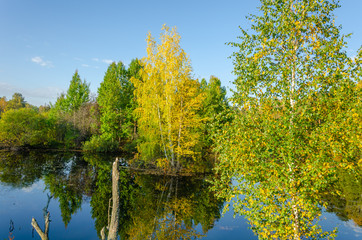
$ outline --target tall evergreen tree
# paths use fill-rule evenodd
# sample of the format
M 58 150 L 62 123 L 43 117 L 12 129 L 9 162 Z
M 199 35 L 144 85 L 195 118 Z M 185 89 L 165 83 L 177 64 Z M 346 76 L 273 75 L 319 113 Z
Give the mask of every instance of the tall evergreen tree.
M 82 105 L 90 100 L 90 93 L 89 84 L 87 84 L 85 80 L 81 81 L 80 77 L 77 70 L 76 70 L 73 76 L 68 89 L 66 96 L 66 103 L 68 111 L 75 111 L 79 109 Z

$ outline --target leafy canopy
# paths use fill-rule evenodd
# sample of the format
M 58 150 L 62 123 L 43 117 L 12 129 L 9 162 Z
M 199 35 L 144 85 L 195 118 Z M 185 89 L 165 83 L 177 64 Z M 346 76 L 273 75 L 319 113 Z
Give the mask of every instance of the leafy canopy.
M 299 239 L 303 237 L 322 238 L 335 233 L 323 232 L 316 222 L 320 213 L 321 200 L 318 193 L 324 190 L 336 177 L 336 168 L 352 168 L 356 166 L 356 159 L 360 154 L 360 130 L 361 110 L 360 99 L 356 90 L 356 82 L 360 80 L 358 58 L 352 59 L 347 56 L 345 49 L 345 36 L 340 34 L 340 27 L 335 25 L 333 11 L 339 6 L 336 1 L 320 0 L 261 0 L 260 15 L 251 15 L 247 18 L 252 22 L 251 31 L 241 30 L 240 42 L 229 43 L 238 50 L 233 53 L 234 72 L 237 77 L 234 83 L 236 89 L 231 99 L 236 109 L 231 115 L 232 122 L 227 124 L 217 133 L 216 144 L 220 157 L 216 170 L 221 176 L 220 181 L 215 179 L 215 188 L 219 190 L 219 195 L 230 200 L 236 196 L 234 208 L 237 213 L 246 215 L 254 231 L 262 238 Z M 342 128 L 345 136 L 339 135 Z M 231 179 L 236 180 L 235 184 L 231 185 Z M 346 122 L 350 127 L 344 129 Z

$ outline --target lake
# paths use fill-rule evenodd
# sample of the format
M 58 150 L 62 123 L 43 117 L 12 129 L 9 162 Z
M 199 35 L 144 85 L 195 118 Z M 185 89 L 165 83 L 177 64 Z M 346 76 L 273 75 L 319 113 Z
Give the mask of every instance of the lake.
M 22 153 L 1 151 L 0 156 L 0 239 L 41 239 L 30 223 L 33 217 L 44 232 L 44 217 L 49 211 L 49 239 L 100 239 L 100 232 L 102 228 L 108 225 L 109 218 L 108 209 L 112 195 L 111 169 L 115 156 L 85 155 L 66 152 L 49 152 L 31 151 Z M 119 239 L 196 239 L 200 238 L 209 239 L 257 239 L 246 220 L 240 216 L 233 218 L 232 210 L 223 215 L 222 212 L 225 202 L 216 198 L 209 188 L 210 184 L 207 180 L 210 176 L 170 176 L 150 174 L 128 169 L 126 161 L 122 159 L 121 164 L 119 185 L 120 193 L 119 214 Z M 320 223 L 324 229 L 329 230 L 338 227 L 337 239 L 358 239 L 362 237 L 362 210 L 361 201 L 362 195 L 360 182 L 349 182 L 348 177 L 343 177 L 346 196 L 339 198 L 328 196 L 324 199 L 329 203 L 328 209 L 324 210 Z

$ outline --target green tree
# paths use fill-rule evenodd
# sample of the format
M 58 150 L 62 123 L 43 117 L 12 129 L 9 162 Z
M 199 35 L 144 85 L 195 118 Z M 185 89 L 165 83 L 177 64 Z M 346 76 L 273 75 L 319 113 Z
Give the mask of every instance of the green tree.
M 90 95 L 89 84 L 87 84 L 85 80 L 82 82 L 79 75 L 77 70 L 76 70 L 73 76 L 68 89 L 66 96 L 66 103 L 67 111 L 74 111 L 79 109 L 83 104 L 87 103 L 90 99 Z
M 161 36 L 161 44 L 157 45 L 149 33 L 147 40 L 147 56 L 142 61 L 143 66 L 141 79 L 132 78 L 135 88 L 135 95 L 137 102 L 136 114 L 138 119 L 138 128 L 141 140 L 138 146 L 139 151 L 143 159 L 150 161 L 157 159 L 160 165 L 166 165 L 173 169 L 179 169 L 184 166 L 195 160 L 200 154 L 199 146 L 201 133 L 200 129 L 202 125 L 202 118 L 197 114 L 201 106 L 203 98 L 203 94 L 199 94 L 200 85 L 199 82 L 191 78 L 191 64 L 185 52 L 180 46 L 180 37 L 174 28 L 170 30 L 167 26 L 163 26 L 164 31 Z
M 214 76 L 210 76 L 208 83 L 205 79 L 202 79 L 201 84 L 201 90 L 205 95 L 205 99 L 203 102 L 202 112 L 201 115 L 206 119 L 206 123 L 204 128 L 203 141 L 205 146 L 208 151 L 213 143 L 211 135 L 211 130 L 216 122 L 216 116 L 224 111 L 229 108 L 226 96 L 226 91 L 225 87 L 222 87 L 220 79 Z
M 137 116 L 135 116 L 135 110 L 137 107 L 137 102 L 134 95 L 134 91 L 135 89 L 133 84 L 131 80 L 133 78 L 137 79 L 141 79 L 142 65 L 140 60 L 136 58 L 132 60 L 127 70 L 130 83 L 129 86 L 129 91 L 127 92 L 131 93 L 129 97 L 129 102 L 126 109 L 124 111 L 126 119 L 126 121 L 125 121 L 128 125 L 129 126 L 125 129 L 128 129 L 128 131 L 132 130 L 133 131 L 127 134 L 131 136 L 131 140 L 133 140 L 132 144 L 134 144 L 136 139 L 137 139 Z
M 62 93 L 58 98 L 54 106 L 51 106 L 53 110 L 53 113 L 58 114 L 70 113 L 77 110 L 84 104 L 90 101 L 90 92 L 89 85 L 85 80 L 81 81 L 78 71 L 79 70 L 76 70 L 73 76 L 66 94 Z
M 121 81 L 127 79 L 127 72 L 125 66 L 121 61 L 117 65 L 114 61 L 108 68 L 103 81 L 100 86 L 98 90 L 98 94 L 97 101 L 100 107 L 101 118 L 101 133 L 107 135 L 113 141 L 119 142 L 121 137 L 121 113 L 120 113 L 122 105 L 125 101 L 124 97 L 122 93 L 122 86 Z
M 203 108 L 204 114 L 205 115 L 209 118 L 213 118 L 215 114 L 221 113 L 228 104 L 226 96 L 226 91 L 225 87 L 223 87 L 222 88 L 220 79 L 214 76 L 210 76 L 210 78 L 208 82 L 204 79 L 202 79 L 201 83 L 201 87 L 205 93 L 205 99 L 203 104 Z
M 346 44 L 344 36 L 340 34 L 340 28 L 334 24 L 333 10 L 339 7 L 336 1 L 321 0 L 283 0 L 277 1 L 261 0 L 260 15 L 252 15 L 248 18 L 252 23 L 251 32 L 241 29 L 240 43 L 229 43 L 239 50 L 233 53 L 234 71 L 237 77 L 234 83 L 236 88 L 232 100 L 237 109 L 233 112 L 234 120 L 219 131 L 216 145 L 220 157 L 216 170 L 222 177 L 214 182 L 220 196 L 225 197 L 229 200 L 236 196 L 234 209 L 237 213 L 246 215 L 254 231 L 262 238 L 299 239 L 303 237 L 325 237 L 334 233 L 323 232 L 316 222 L 320 213 L 321 199 L 318 193 L 324 190 L 336 177 L 336 168 L 352 168 L 356 163 L 356 158 L 360 153 L 360 131 L 355 138 L 351 132 L 360 129 L 361 115 L 352 113 L 360 112 L 361 107 L 355 85 L 358 80 L 358 57 L 354 59 L 348 58 L 344 49 Z M 344 131 L 347 137 L 340 136 L 337 132 L 346 122 L 352 125 Z M 230 185 L 231 179 L 235 179 L 235 185 Z
M 95 125 L 96 120 L 91 112 L 93 108 L 94 104 L 91 102 L 89 84 L 85 80 L 81 81 L 78 71 L 76 70 L 73 76 L 66 94 L 62 93 L 57 99 L 56 103 L 52 105 L 49 114 L 49 118 L 54 121 L 55 121 L 58 126 L 58 138 L 68 147 L 79 147 L 82 141 L 88 140 L 93 132 L 92 125 Z
M 6 110 L 15 109 L 24 108 L 26 106 L 26 102 L 24 98 L 21 93 L 14 93 L 12 97 L 13 98 L 9 100 L 6 105 Z
M 129 74 L 126 68 L 122 62 L 117 63 L 113 62 L 108 68 L 103 81 L 99 87 L 97 101 L 99 106 L 100 118 L 100 135 L 93 136 L 89 142 L 85 144 L 84 148 L 85 150 L 108 151 L 114 151 L 119 149 L 120 143 L 123 143 L 130 139 L 133 133 L 132 117 L 133 99 L 133 86 L 129 79 Z

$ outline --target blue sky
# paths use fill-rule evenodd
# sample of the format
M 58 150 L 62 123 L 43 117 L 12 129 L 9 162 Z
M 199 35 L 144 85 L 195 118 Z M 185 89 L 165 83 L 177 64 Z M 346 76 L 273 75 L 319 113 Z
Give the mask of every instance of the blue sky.
M 148 32 L 158 39 L 163 24 L 170 26 L 176 26 L 182 38 L 181 44 L 191 60 L 195 78 L 208 78 L 211 74 L 220 78 L 224 86 L 231 87 L 234 77 L 232 73 L 233 67 L 231 59 L 228 59 L 234 49 L 224 44 L 230 41 L 235 41 L 239 33 L 238 25 L 248 29 L 249 24 L 244 17 L 250 13 L 257 13 L 258 0 L 221 1 L 188 0 L 178 1 L 142 1 L 138 0 L 128 1 L 99 1 L 89 0 L 85 1 L 13 0 L 0 0 L 0 96 L 6 96 L 9 100 L 14 92 L 22 93 L 26 101 L 37 106 L 51 102 L 54 103 L 59 94 L 66 91 L 73 74 L 77 68 L 81 77 L 91 84 L 91 90 L 95 95 L 110 61 L 121 61 L 127 65 L 133 58 L 142 58 L 146 53 L 146 37 Z M 341 8 L 335 11 L 336 22 L 343 25 L 342 33 L 354 33 L 349 40 L 348 54 L 354 55 L 362 43 L 362 0 L 340 0 Z

